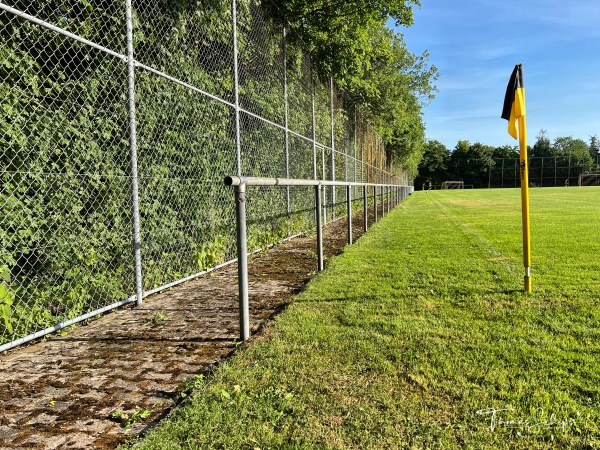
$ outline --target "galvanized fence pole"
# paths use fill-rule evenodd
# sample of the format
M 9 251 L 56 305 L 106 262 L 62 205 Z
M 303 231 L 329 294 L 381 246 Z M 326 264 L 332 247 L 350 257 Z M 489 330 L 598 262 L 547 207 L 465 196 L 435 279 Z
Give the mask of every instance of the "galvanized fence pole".
M 366 233 L 368 226 L 367 222 L 368 216 L 368 212 L 367 191 L 367 186 L 363 186 L 363 207 L 364 219 L 363 217 L 364 223 L 364 232 Z
M 334 78 L 330 77 L 330 110 L 331 132 L 331 168 L 332 172 L 331 177 L 331 181 L 335 181 L 335 140 L 334 115 L 333 92 L 333 79 Z M 332 197 L 331 195 L 332 203 L 332 220 L 335 220 L 336 189 L 336 186 L 331 186 Z
M 284 105 L 284 115 L 285 137 L 285 169 L 286 177 L 289 178 L 289 105 L 287 79 L 287 52 L 286 35 L 287 29 L 285 25 L 283 28 L 283 69 Z M 290 190 L 290 186 L 286 186 L 286 204 L 288 219 L 291 213 Z M 291 223 L 288 227 L 288 236 L 291 235 L 290 228 Z
M 248 339 L 250 334 L 249 321 L 248 275 L 246 221 L 246 187 L 245 182 L 235 186 L 236 206 L 237 243 L 238 265 L 238 278 L 240 335 L 240 340 L 244 341 Z
M 356 110 L 356 106 L 354 106 L 354 138 L 354 176 L 353 181 L 357 183 L 357 165 L 358 159 L 357 154 L 358 156 L 357 147 L 357 127 Z M 355 195 L 358 196 L 358 192 L 355 192 Z
M 142 303 L 143 291 L 141 249 L 139 202 L 138 171 L 137 139 L 135 97 L 135 74 L 133 44 L 133 28 L 132 7 L 131 0 L 127 0 L 126 5 L 127 61 L 128 103 L 129 117 L 131 182 L 132 202 L 133 228 L 133 245 L 135 288 L 136 303 L 139 307 Z
M 385 185 L 383 187 L 384 192 L 383 207 L 384 210 L 382 216 L 386 216 L 388 212 L 388 187 L 389 186 Z M 385 175 L 384 178 L 385 180 Z
M 327 190 L 328 189 L 324 188 L 323 201 L 323 219 L 325 225 L 327 222 Z M 326 180 L 326 172 L 325 153 L 325 149 L 326 148 L 322 147 L 322 179 Z M 334 209 L 336 205 L 332 204 L 332 209 Z
M 314 79 L 312 65 L 314 65 L 311 58 L 310 74 L 311 84 L 311 101 L 312 133 L 313 155 L 313 171 L 314 179 L 317 180 L 317 167 L 316 144 L 316 130 L 315 107 Z M 319 204 L 319 208 L 321 207 Z
M 374 205 L 374 222 L 375 224 L 378 220 L 377 205 L 377 186 L 373 186 Z
M 386 197 L 387 211 L 388 215 L 391 209 L 391 186 L 387 185 L 389 186 L 386 186 Z
M 383 205 L 384 205 L 385 214 L 386 216 L 389 212 L 389 188 L 386 184 L 386 186 L 384 186 L 384 193 L 385 191 L 384 197 L 384 201 Z
M 232 19 L 233 39 L 234 87 L 235 126 L 236 140 L 237 176 L 241 176 L 242 172 L 241 147 L 240 128 L 240 117 L 239 94 L 238 54 L 237 23 L 237 7 L 236 0 L 232 0 Z
M 347 228 L 348 240 L 348 244 L 351 245 L 353 241 L 352 232 L 352 206 L 351 191 L 351 187 L 349 184 L 346 188 L 346 192 L 347 214 Z
M 387 215 L 389 211 L 388 208 L 389 204 L 388 193 L 388 187 L 387 185 L 383 187 L 384 191 L 384 199 L 383 203 L 384 211 L 384 215 Z
M 317 270 L 322 272 L 324 268 L 323 259 L 323 252 L 322 229 L 322 224 L 321 207 L 320 207 L 322 199 L 321 198 L 321 193 L 322 187 L 319 185 L 315 185 L 315 211 L 316 217 L 315 217 L 317 236 L 317 251 L 318 265 Z

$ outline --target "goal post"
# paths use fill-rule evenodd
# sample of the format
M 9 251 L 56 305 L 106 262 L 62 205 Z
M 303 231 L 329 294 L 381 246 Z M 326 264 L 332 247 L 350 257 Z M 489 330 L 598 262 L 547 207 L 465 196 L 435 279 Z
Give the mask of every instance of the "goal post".
M 600 186 L 600 173 L 588 173 L 586 174 L 580 174 L 578 178 L 578 185 L 581 186 Z
M 464 189 L 464 181 L 444 181 L 442 184 L 442 189 Z

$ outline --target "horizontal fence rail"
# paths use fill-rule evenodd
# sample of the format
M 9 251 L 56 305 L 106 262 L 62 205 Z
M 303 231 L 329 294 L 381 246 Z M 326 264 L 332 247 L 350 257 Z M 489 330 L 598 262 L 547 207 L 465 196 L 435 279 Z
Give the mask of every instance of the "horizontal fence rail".
M 222 181 L 229 174 L 348 183 L 321 185 L 322 222 L 336 220 L 349 209 L 341 198 L 359 199 L 367 189 L 377 190 L 375 198 L 394 194 L 387 186 L 411 184 L 407 173 L 387 159 L 384 145 L 356 103 L 329 80 L 318 80 L 308 51 L 286 41 L 286 27 L 265 17 L 260 1 L 202 2 L 153 2 L 126 0 L 56 2 L 49 0 L 0 0 L 0 178 L 0 352 L 132 302 L 140 305 L 145 297 L 236 261 L 236 219 L 229 205 L 229 190 Z M 314 229 L 314 195 L 300 186 L 289 185 L 282 189 L 254 193 L 247 209 L 249 223 L 247 247 L 251 252 Z
M 371 183 L 365 183 L 323 180 L 315 180 L 280 178 L 232 176 L 227 176 L 224 180 L 225 186 L 233 186 L 235 190 L 236 212 L 236 224 L 238 275 L 239 309 L 240 325 L 240 340 L 245 341 L 250 337 L 249 310 L 248 277 L 247 220 L 246 204 L 247 196 L 247 187 L 288 187 L 293 186 L 314 187 L 314 202 L 316 235 L 317 271 L 324 270 L 322 232 L 323 228 L 322 213 L 324 208 L 322 191 L 325 186 L 340 186 L 346 188 L 346 211 L 348 244 L 352 245 L 352 187 L 362 187 L 365 232 L 367 228 L 367 213 L 368 207 L 367 188 L 372 186 L 374 197 L 375 220 L 377 220 L 377 188 L 380 189 L 382 212 L 382 217 L 406 197 L 412 193 L 414 189 L 412 186 Z

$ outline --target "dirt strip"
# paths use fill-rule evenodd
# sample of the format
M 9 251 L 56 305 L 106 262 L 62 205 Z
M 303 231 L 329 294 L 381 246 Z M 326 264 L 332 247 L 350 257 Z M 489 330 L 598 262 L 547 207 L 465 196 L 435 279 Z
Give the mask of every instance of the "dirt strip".
M 182 400 L 186 381 L 206 372 L 213 365 L 235 350 L 239 329 L 237 282 L 237 268 L 235 264 L 146 299 L 141 307 L 120 309 L 82 326 L 78 326 L 64 336 L 55 336 L 31 345 L 18 348 L 0 356 L 0 449 L 79 449 L 84 448 L 111 449 L 143 431 L 148 425 L 157 421 Z M 250 326 L 254 333 L 288 303 L 293 295 L 304 287 L 316 270 L 315 237 L 295 238 L 263 254 L 252 256 L 249 263 Z M 324 227 L 324 254 L 329 257 L 341 252 L 346 243 L 346 220 L 340 220 Z M 354 220 L 354 235 L 357 239 L 363 232 L 362 218 L 357 215 Z

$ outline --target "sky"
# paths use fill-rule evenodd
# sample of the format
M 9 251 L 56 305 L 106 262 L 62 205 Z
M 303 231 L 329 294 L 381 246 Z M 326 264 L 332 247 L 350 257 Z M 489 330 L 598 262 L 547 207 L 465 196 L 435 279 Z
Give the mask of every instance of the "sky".
M 422 8 L 414 11 L 415 23 L 411 28 L 400 27 L 395 30 L 403 34 L 408 48 L 412 53 L 419 54 L 426 50 L 430 53 L 429 61 L 439 69 L 440 76 L 436 84 L 439 90 L 435 99 L 423 110 L 427 138 L 438 140 L 452 150 L 460 139 L 495 146 L 519 144 L 507 132 L 507 121 L 500 118 L 507 84 L 515 64 L 522 63 L 524 72 L 528 145 L 533 145 L 540 130 L 544 129 L 551 140 L 564 136 L 572 136 L 589 142 L 590 135 L 600 135 L 600 0 L 421 0 Z

